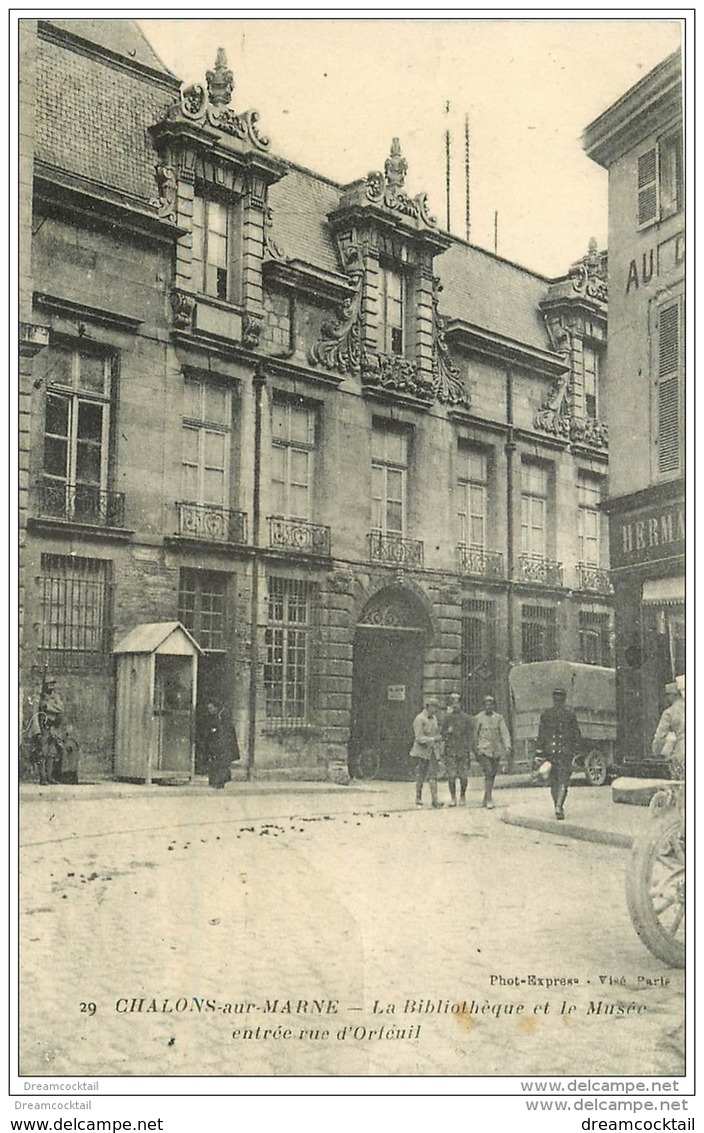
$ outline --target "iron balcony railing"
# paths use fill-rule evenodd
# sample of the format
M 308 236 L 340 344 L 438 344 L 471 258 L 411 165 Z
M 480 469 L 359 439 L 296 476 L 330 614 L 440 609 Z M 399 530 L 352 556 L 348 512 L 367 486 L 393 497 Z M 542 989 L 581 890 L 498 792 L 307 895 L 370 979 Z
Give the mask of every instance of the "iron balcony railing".
M 272 516 L 268 518 L 269 530 L 269 545 L 273 548 L 283 548 L 309 554 L 329 556 L 331 552 L 331 535 L 329 527 L 298 519 L 290 519 L 278 516 Z
M 390 565 L 411 568 L 423 568 L 423 542 L 419 540 L 408 539 L 394 534 L 389 534 L 375 531 L 368 534 L 370 561 Z
M 124 510 L 125 498 L 124 493 L 103 491 L 90 485 L 70 485 L 60 481 L 44 480 L 39 483 L 39 514 L 41 518 L 52 518 L 94 526 L 119 528 L 124 526 Z
M 480 546 L 459 544 L 458 549 L 458 561 L 460 574 L 499 579 L 504 578 L 504 565 L 502 552 L 488 551 Z
M 243 544 L 247 541 L 247 518 L 246 513 L 221 507 L 217 505 L 205 505 L 188 502 L 177 502 L 178 520 L 178 534 L 183 537 L 208 541 L 225 542 Z
M 520 554 L 516 566 L 516 580 L 521 581 L 535 583 L 547 586 L 556 586 L 561 587 L 563 583 L 563 570 L 561 562 L 553 561 L 539 556 Z
M 608 571 L 604 569 L 590 564 L 577 563 L 577 574 L 578 588 L 583 590 L 605 594 L 613 594 L 613 589 Z

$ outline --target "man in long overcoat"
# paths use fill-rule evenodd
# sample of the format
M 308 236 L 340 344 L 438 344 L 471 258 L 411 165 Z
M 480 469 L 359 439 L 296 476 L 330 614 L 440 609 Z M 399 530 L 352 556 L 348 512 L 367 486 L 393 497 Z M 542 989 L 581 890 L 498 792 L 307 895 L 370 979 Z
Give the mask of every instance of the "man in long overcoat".
M 582 739 L 575 713 L 566 706 L 566 692 L 564 688 L 555 688 L 553 692 L 553 705 L 541 713 L 536 749 L 538 756 L 551 763 L 548 780 L 555 809 L 555 817 L 560 820 L 564 819 L 564 805 L 571 775 L 574 756 L 579 752 Z

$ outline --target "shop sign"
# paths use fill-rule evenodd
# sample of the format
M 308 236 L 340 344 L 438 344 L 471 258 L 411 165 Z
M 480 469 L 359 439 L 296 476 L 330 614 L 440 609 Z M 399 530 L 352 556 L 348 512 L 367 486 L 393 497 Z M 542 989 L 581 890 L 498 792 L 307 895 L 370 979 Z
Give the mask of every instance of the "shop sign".
M 611 568 L 632 565 L 657 559 L 681 556 L 684 552 L 685 528 L 684 504 L 680 502 L 668 505 L 657 505 L 639 510 L 634 514 L 620 516 L 613 513 L 610 523 Z

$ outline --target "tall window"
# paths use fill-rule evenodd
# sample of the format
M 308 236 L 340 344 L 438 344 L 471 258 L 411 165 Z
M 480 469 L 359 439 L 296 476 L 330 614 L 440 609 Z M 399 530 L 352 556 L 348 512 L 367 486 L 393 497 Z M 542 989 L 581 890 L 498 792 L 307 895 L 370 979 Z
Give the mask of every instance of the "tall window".
M 310 520 L 312 511 L 313 473 L 316 434 L 316 414 L 313 408 L 289 400 L 274 400 L 272 407 L 272 489 L 274 514 L 292 519 Z
M 179 586 L 179 619 L 194 637 L 203 650 L 221 651 L 226 649 L 226 599 L 228 575 L 222 572 L 214 572 L 183 568 L 180 573 Z
M 586 416 L 590 418 L 597 418 L 599 411 L 600 356 L 597 350 L 585 343 L 583 347 L 583 382 Z
M 269 577 L 268 622 L 265 633 L 266 654 L 264 668 L 264 680 L 267 718 L 284 723 L 303 723 L 308 718 L 311 652 L 312 606 L 312 589 L 310 584 L 300 580 Z
M 683 419 L 684 383 L 683 350 L 683 315 L 682 299 L 678 298 L 659 308 L 657 314 L 658 338 L 657 367 L 657 448 L 658 470 L 660 474 L 682 474 L 684 465 L 683 442 L 684 423 Z
M 479 710 L 483 695 L 495 694 L 495 682 L 498 675 L 495 670 L 497 654 L 496 649 L 496 602 L 478 599 L 464 599 L 462 603 L 462 651 L 461 655 L 462 671 L 462 679 L 461 683 L 464 711 L 475 712 Z
M 522 605 L 522 662 L 530 662 L 556 659 L 558 655 L 557 628 L 557 609 L 553 607 Z
M 196 289 L 207 295 L 226 300 L 235 298 L 233 220 L 234 204 L 196 194 L 193 203 L 192 258 L 193 279 Z
M 406 318 L 405 301 L 405 280 L 401 273 L 387 267 L 380 267 L 381 300 L 381 315 L 383 330 L 383 352 L 387 354 L 403 355 L 405 351 L 405 322 Z
M 547 555 L 547 526 L 548 490 L 549 484 L 547 467 L 536 463 L 524 462 L 522 468 L 521 521 L 521 550 L 523 554 L 535 558 L 545 559 Z
M 601 542 L 600 535 L 601 519 L 599 509 L 601 498 L 601 483 L 599 478 L 580 472 L 578 480 L 578 561 L 586 565 L 598 567 L 601 565 Z
M 487 459 L 486 452 L 460 445 L 458 452 L 459 467 L 458 486 L 458 509 L 459 543 L 464 546 L 485 549 L 487 510 Z
M 40 647 L 45 662 L 51 668 L 76 668 L 93 667 L 109 660 L 111 648 L 110 600 L 111 561 L 50 554 L 41 554 L 41 614 Z
M 403 536 L 406 526 L 406 508 L 408 457 L 408 434 L 376 425 L 372 428 L 372 529 L 381 533 Z
M 585 664 L 589 664 L 610 667 L 613 663 L 612 632 L 612 615 L 608 612 L 589 611 L 581 610 L 579 614 L 579 627 L 580 661 Z
M 184 385 L 184 411 L 182 429 L 182 491 L 184 500 L 195 504 L 228 507 L 230 498 L 229 483 L 229 471 L 231 440 L 231 392 L 227 387 L 208 381 L 186 378 Z
M 105 355 L 76 348 L 51 347 L 43 361 L 43 373 L 47 389 L 45 409 L 43 475 L 44 504 L 49 513 L 64 518 L 95 523 L 104 513 L 104 494 L 108 485 L 110 406 L 113 359 Z

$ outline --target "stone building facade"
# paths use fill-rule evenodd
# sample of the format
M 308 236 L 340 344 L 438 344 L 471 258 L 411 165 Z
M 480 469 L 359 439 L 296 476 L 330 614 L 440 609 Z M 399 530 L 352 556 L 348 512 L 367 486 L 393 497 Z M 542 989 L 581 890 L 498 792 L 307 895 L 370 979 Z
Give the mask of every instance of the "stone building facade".
M 559 279 L 551 281 L 441 231 L 423 193 L 413 193 L 401 144 L 394 138 L 382 169 L 343 187 L 278 157 L 256 112 L 238 109 L 233 76 L 221 51 L 202 84 L 182 88 L 129 20 L 23 20 L 22 25 L 22 318 L 20 359 L 23 592 L 22 680 L 30 704 L 48 667 L 59 678 L 87 774 L 111 774 L 115 685 L 113 648 L 137 624 L 180 620 L 201 646 L 198 702 L 215 697 L 233 714 L 247 775 L 328 776 L 330 766 L 375 746 L 384 776 L 404 775 L 412 719 L 425 695 L 459 691 L 471 711 L 489 690 L 509 715 L 507 673 L 514 663 L 557 657 L 610 666 L 613 656 L 612 599 L 600 502 L 606 490 L 608 440 L 600 403 L 606 382 L 606 257 L 593 246 Z
M 604 503 L 609 515 L 611 565 L 616 604 L 618 748 L 624 760 L 638 765 L 649 755 L 653 733 L 666 702 L 664 685 L 685 672 L 685 473 L 684 422 L 685 392 L 685 264 L 683 126 L 681 57 L 679 51 L 665 59 L 586 128 L 583 140 L 587 154 L 609 172 L 609 268 L 611 285 L 609 307 L 609 386 L 605 392 L 605 415 L 611 430 L 609 499 Z

